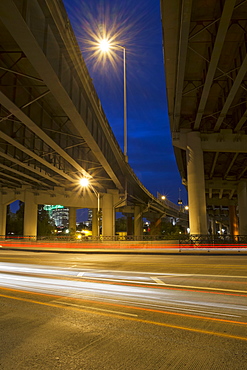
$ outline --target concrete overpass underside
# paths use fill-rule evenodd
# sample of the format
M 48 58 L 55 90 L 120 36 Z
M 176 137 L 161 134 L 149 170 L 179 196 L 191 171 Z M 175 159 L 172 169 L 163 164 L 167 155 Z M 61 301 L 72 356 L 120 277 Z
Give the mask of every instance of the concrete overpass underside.
M 148 215 L 178 215 L 178 211 L 155 198 L 138 179 L 126 160 L 115 138 L 105 115 L 82 56 L 63 4 L 61 0 L 1 0 L 0 5 L 0 160 L 0 235 L 4 235 L 6 226 L 6 206 L 17 199 L 25 201 L 24 228 L 24 236 L 35 236 L 37 231 L 37 204 L 63 205 L 69 207 L 75 224 L 75 208 L 91 208 L 97 211 L 102 210 L 103 235 L 114 236 L 114 211 L 131 206 L 138 221 L 144 212 Z M 79 179 L 87 176 L 91 184 L 89 189 L 80 189 Z M 142 232 L 141 221 L 136 222 L 135 236 Z
M 190 217 L 190 228 L 192 234 L 207 234 L 210 228 L 214 231 L 214 218 L 227 212 L 230 219 L 230 230 L 231 234 L 247 235 L 247 75 L 247 0 L 175 0 L 171 1 L 161 0 L 161 7 L 163 31 L 165 67 L 170 126 L 177 163 L 182 179 L 188 190 Z

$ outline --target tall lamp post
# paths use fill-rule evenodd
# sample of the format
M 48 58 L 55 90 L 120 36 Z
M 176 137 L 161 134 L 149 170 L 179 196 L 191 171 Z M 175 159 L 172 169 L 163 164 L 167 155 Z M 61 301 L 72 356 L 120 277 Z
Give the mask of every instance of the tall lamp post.
M 123 52 L 123 75 L 124 83 L 123 81 L 124 87 L 124 153 L 125 161 L 128 162 L 127 147 L 127 87 L 126 68 L 126 48 L 120 45 L 111 45 L 111 44 L 107 39 L 103 39 L 99 44 L 99 48 L 104 52 L 106 53 L 108 52 L 112 49 L 118 48 L 122 50 Z

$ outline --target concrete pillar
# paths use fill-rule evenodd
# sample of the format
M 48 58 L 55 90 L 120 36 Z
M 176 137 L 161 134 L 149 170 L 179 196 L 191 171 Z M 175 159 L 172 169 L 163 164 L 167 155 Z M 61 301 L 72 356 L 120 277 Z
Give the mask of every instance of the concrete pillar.
M 77 208 L 75 207 L 69 207 L 69 231 L 72 232 L 76 232 L 76 212 Z
M 212 235 L 213 233 L 212 223 L 212 219 L 210 217 L 208 220 L 208 231 L 209 235 Z
M 211 223 L 212 231 L 212 235 L 215 235 L 216 233 L 216 223 L 214 218 L 213 218 Z
M 240 181 L 238 185 L 238 198 L 239 218 L 239 235 L 247 235 L 247 182 L 245 181 Z
M 133 235 L 133 227 L 132 216 L 127 216 L 127 235 Z
M 134 236 L 139 236 L 143 235 L 143 224 L 142 215 L 142 211 L 140 206 L 135 206 L 134 209 Z
M 6 234 L 6 223 L 7 209 L 7 205 L 3 204 L 2 201 L 2 194 L 0 194 L 0 238 L 5 238 Z
M 236 210 L 236 206 L 232 205 L 230 205 L 229 208 L 229 220 L 230 230 L 230 234 L 235 236 L 238 235 L 239 231 L 238 230 L 238 219 Z
M 115 211 L 115 210 L 113 206 L 113 195 L 109 193 L 105 193 L 107 194 L 103 194 L 102 201 L 102 236 L 111 236 L 109 237 L 115 236 L 115 227 L 114 229 L 115 221 L 115 216 L 113 219 L 113 215 Z
M 190 233 L 193 234 L 207 235 L 208 232 L 207 227 L 206 204 L 205 189 L 204 173 L 203 152 L 201 148 L 201 141 L 199 132 L 191 132 L 187 134 L 187 171 L 188 189 L 189 211 Z
M 93 208 L 92 211 L 92 236 L 94 237 L 99 236 L 99 223 L 98 210 L 97 208 Z
M 160 235 L 161 233 L 161 218 L 156 218 L 155 220 L 151 222 L 150 229 L 150 235 Z
M 25 194 L 24 203 L 25 201 L 24 208 L 24 237 L 29 237 L 36 238 L 37 236 L 37 216 L 38 218 L 37 205 L 34 201 L 34 194 L 26 191 Z

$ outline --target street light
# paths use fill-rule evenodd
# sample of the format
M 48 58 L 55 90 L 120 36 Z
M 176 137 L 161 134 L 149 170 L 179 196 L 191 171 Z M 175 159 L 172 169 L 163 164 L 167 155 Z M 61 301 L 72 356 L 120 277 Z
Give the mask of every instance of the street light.
M 93 187 L 88 178 L 83 177 L 79 180 L 81 187 L 86 188 L 90 188 L 94 191 L 93 192 L 97 198 L 97 224 L 98 222 L 97 229 L 98 238 L 100 235 L 100 193 L 98 193 L 94 187 Z
M 113 44 L 107 39 L 102 39 L 99 43 L 99 47 L 102 52 L 107 53 L 112 49 L 118 48 L 122 50 L 123 52 L 123 63 L 124 93 L 124 153 L 125 161 L 128 162 L 127 149 L 127 89 L 126 68 L 126 48 L 122 46 L 117 44 Z

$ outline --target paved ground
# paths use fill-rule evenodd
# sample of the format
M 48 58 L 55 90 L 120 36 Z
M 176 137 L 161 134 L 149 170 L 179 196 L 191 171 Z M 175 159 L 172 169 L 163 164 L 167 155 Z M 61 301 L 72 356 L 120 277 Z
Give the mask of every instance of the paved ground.
M 14 369 L 90 369 L 156 370 L 161 369 L 246 369 L 247 357 L 247 257 L 243 255 L 206 255 L 170 255 L 42 253 L 10 251 L 0 251 L 0 325 L 1 335 L 0 358 L 0 368 L 5 370 Z

